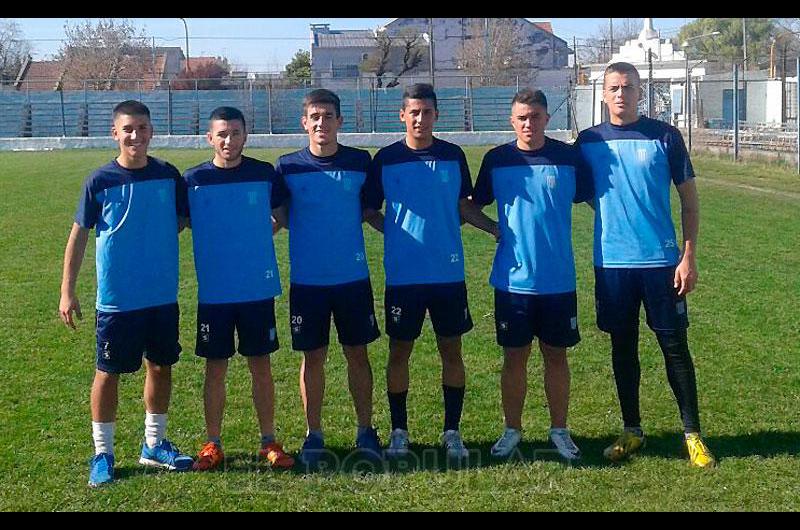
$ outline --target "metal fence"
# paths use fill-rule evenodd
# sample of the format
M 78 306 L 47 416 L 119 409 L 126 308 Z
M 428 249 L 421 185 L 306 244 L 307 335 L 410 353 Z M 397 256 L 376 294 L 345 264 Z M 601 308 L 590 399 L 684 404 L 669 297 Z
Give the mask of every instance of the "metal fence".
M 197 135 L 204 132 L 206 118 L 214 108 L 223 105 L 235 106 L 244 112 L 249 133 L 276 134 L 303 133 L 300 123 L 303 97 L 315 87 L 288 88 L 271 80 L 244 80 L 216 90 L 187 89 L 178 91 L 172 83 L 165 83 L 165 88 L 146 90 L 152 82 L 128 80 L 125 85 L 138 89 L 106 91 L 89 89 L 97 83 L 84 83 L 84 90 L 32 90 L 23 86 L 21 90 L 0 90 L 0 137 L 105 136 L 109 132 L 113 106 L 126 99 L 137 99 L 149 106 L 156 134 Z M 519 87 L 515 82 L 508 86 L 491 86 L 469 77 L 462 77 L 436 87 L 440 114 L 437 131 L 493 131 L 509 129 L 510 101 Z M 352 87 L 335 89 L 340 98 L 344 123 L 342 132 L 399 132 L 404 130 L 399 114 L 404 86 L 415 80 L 403 78 L 402 85 L 390 88 L 377 88 L 374 77 L 349 80 Z M 572 121 L 569 86 L 541 87 L 548 98 L 551 116 L 550 129 L 569 129 Z
M 693 80 L 689 86 L 689 104 L 679 117 L 681 124 L 686 130 L 689 147 L 703 147 L 730 152 L 734 160 L 738 160 L 743 152 L 755 152 L 778 158 L 796 158 L 798 172 L 800 172 L 800 129 L 798 125 L 798 111 L 800 107 L 800 95 L 798 91 L 798 79 L 800 75 L 800 60 L 798 60 L 796 78 L 771 78 L 760 72 L 743 71 L 737 65 L 732 72 Z

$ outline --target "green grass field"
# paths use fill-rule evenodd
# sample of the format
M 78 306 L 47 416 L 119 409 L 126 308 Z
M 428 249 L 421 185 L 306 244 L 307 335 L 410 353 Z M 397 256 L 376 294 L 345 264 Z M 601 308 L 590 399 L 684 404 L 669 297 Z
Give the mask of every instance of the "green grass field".
M 502 430 L 499 379 L 502 358 L 494 339 L 492 296 L 487 280 L 495 245 L 491 238 L 467 226 L 463 229 L 470 301 L 475 327 L 463 340 L 468 383 L 462 430 L 469 448 L 481 451 L 466 468 L 451 470 L 440 464 L 436 450 L 443 416 L 439 363 L 431 326 L 427 324 L 412 356 L 408 424 L 421 461 L 374 474 L 349 470 L 314 474 L 275 473 L 253 460 L 259 438 L 246 366 L 240 357 L 232 362 L 228 380 L 228 400 L 223 433 L 228 462 L 224 472 L 173 474 L 144 471 L 137 463 L 143 428 L 142 372 L 122 378 L 116 441 L 118 482 L 97 492 L 86 488 L 87 462 L 93 451 L 88 400 L 94 369 L 94 244 L 91 240 L 77 289 L 85 312 L 77 333 L 62 326 L 57 314 L 63 252 L 83 178 L 115 155 L 111 150 L 0 154 L 0 275 L 3 299 L 0 309 L 0 434 L 5 445 L 0 461 L 0 510 L 356 510 L 800 510 L 800 252 L 800 178 L 786 168 L 738 165 L 710 158 L 696 158 L 702 217 L 699 251 L 700 284 L 690 298 L 690 344 L 697 368 L 702 425 L 721 466 L 711 471 L 690 468 L 682 452 L 680 421 L 654 336 L 643 329 L 641 346 L 643 423 L 650 440 L 644 453 L 625 465 L 611 466 L 600 453 L 621 427 L 610 362 L 610 341 L 594 325 L 590 210 L 584 205 L 575 208 L 574 233 L 582 342 L 569 353 L 572 372 L 571 429 L 585 456 L 582 466 L 571 467 L 535 456 L 545 447 L 549 423 L 541 380 L 541 358 L 531 357 L 523 460 L 505 463 L 490 462 L 487 451 Z M 168 435 L 185 451 L 195 454 L 204 439 L 202 397 L 203 361 L 193 355 L 196 293 L 190 233 L 181 234 L 181 340 L 185 351 L 174 372 L 174 388 Z M 289 350 L 288 295 L 277 302 L 281 349 L 273 355 L 278 435 L 291 452 L 298 449 L 306 432 L 298 389 L 299 355 Z M 338 346 L 330 348 L 324 418 L 327 444 L 343 458 L 355 438 L 355 416 L 347 390 L 344 359 Z M 389 427 L 384 370 L 388 342 L 384 335 L 370 349 L 375 377 L 375 421 L 385 442 Z M 365 226 L 379 321 L 383 319 L 382 239 Z M 208 151 L 171 150 L 154 152 L 183 170 L 207 158 Z M 285 292 L 289 291 L 287 233 L 275 238 Z M 467 148 L 474 176 L 486 148 Z M 252 150 L 247 154 L 273 162 L 281 150 Z

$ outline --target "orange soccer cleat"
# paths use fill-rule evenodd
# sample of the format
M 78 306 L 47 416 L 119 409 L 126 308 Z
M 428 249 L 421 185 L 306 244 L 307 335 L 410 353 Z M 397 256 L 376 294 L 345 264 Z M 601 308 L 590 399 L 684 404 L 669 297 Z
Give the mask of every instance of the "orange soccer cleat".
M 293 457 L 284 451 L 281 445 L 277 442 L 273 442 L 268 444 L 259 451 L 259 455 L 266 459 L 269 463 L 271 467 L 279 469 L 289 469 L 293 467 L 295 462 Z
M 221 447 L 213 442 L 207 442 L 199 452 L 197 461 L 193 464 L 193 469 L 197 471 L 208 471 L 218 468 L 224 460 L 224 454 Z

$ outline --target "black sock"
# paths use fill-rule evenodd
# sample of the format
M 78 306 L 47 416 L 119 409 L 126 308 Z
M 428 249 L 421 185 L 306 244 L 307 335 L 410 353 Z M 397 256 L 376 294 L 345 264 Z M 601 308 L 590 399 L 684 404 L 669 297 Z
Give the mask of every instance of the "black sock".
M 399 429 L 408 431 L 407 420 L 407 399 L 408 391 L 406 391 L 397 393 L 387 392 L 388 399 L 390 410 L 392 430 Z
M 615 381 L 625 428 L 635 428 L 641 426 L 639 398 L 640 374 L 640 367 L 638 353 L 638 328 L 629 330 L 611 333 L 612 349 L 612 361 Z
M 455 387 L 442 385 L 443 390 L 445 410 L 444 431 L 451 430 L 459 430 L 459 426 L 464 402 L 465 387 Z
M 679 330 L 672 332 L 658 332 L 656 335 L 665 359 L 668 380 L 677 401 L 685 432 L 700 432 L 700 426 L 695 372 L 692 359 L 689 351 L 686 330 Z

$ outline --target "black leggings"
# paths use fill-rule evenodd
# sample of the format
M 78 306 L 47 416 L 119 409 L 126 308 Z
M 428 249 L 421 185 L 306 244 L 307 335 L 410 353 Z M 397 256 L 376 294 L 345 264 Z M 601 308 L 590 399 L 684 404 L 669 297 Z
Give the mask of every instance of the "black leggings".
M 665 359 L 666 369 L 669 383 L 677 401 L 685 432 L 700 432 L 700 428 L 695 371 L 688 347 L 686 330 L 657 331 L 656 336 Z M 638 328 L 629 331 L 611 333 L 612 347 L 612 362 L 618 394 L 625 428 L 641 427 L 639 398 L 640 368 L 638 353 Z

